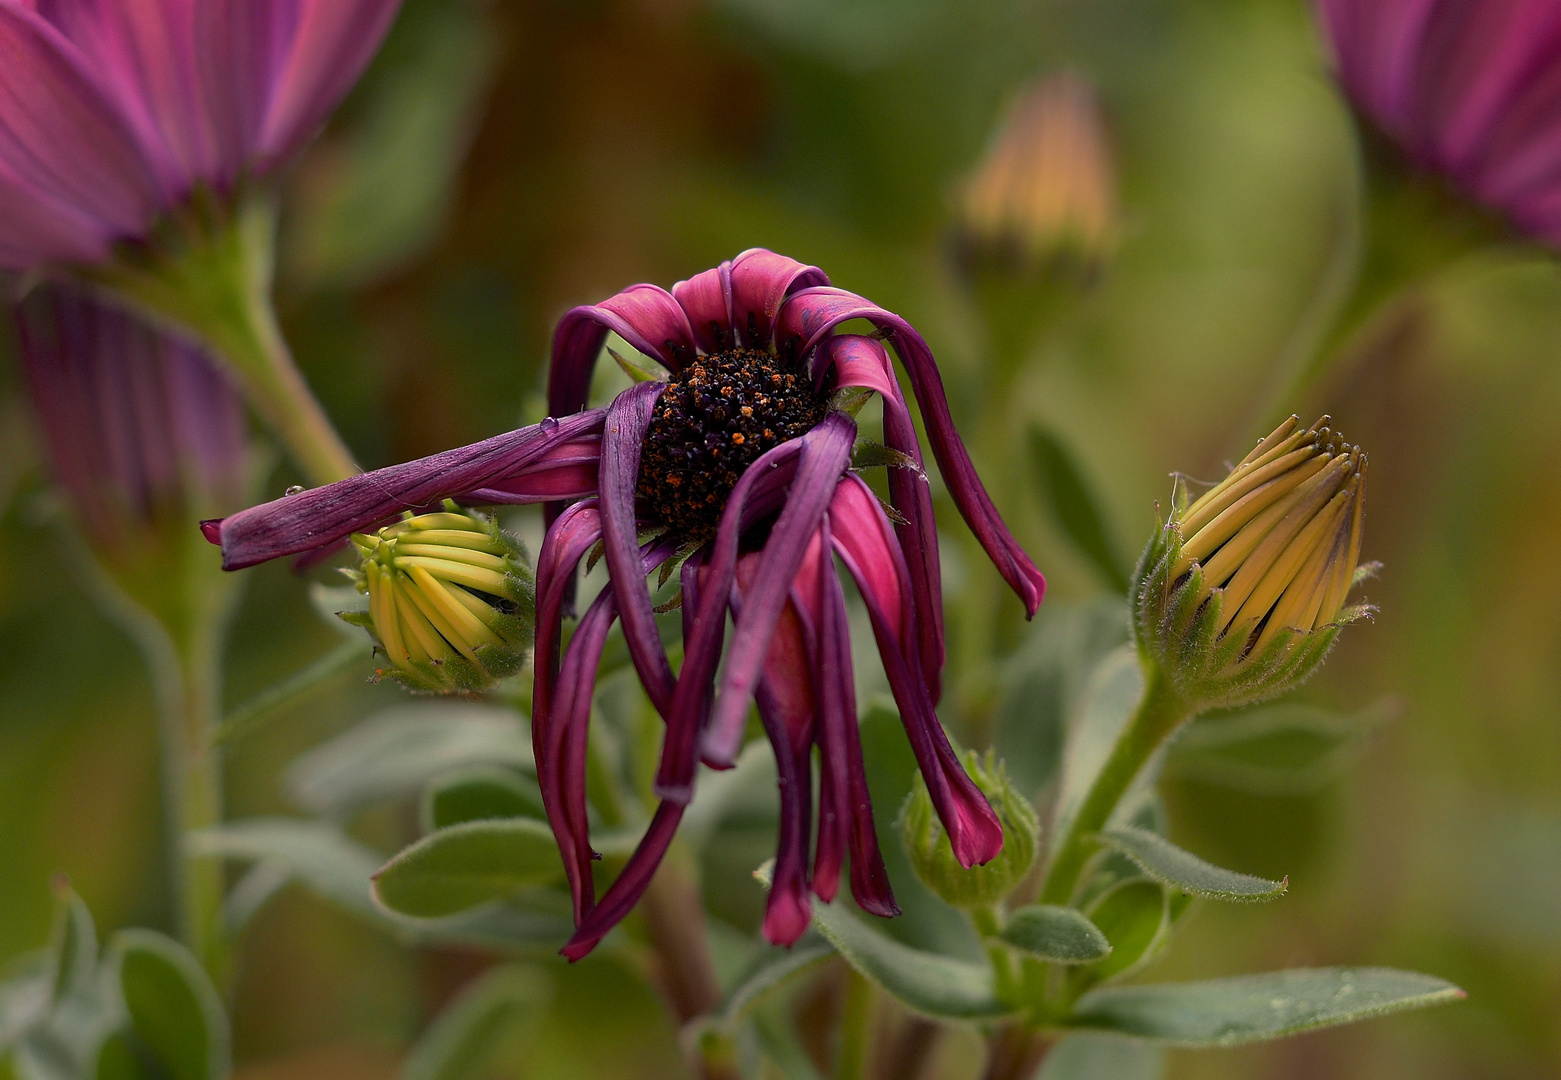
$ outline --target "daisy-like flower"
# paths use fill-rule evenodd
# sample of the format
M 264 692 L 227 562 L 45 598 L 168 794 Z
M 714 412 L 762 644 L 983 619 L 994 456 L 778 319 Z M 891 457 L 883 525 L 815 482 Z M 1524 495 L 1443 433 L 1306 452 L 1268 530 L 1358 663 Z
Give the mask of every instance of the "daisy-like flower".
M 1003 846 L 1001 823 L 959 762 L 935 715 L 944 650 L 938 553 L 932 503 L 918 439 L 886 343 L 905 366 L 951 499 L 1031 615 L 1041 600 L 1045 580 L 1013 539 L 983 489 L 952 422 L 933 355 L 906 321 L 856 295 L 832 287 L 821 270 L 757 248 L 672 288 L 640 285 L 566 315 L 555 333 L 550 382 L 551 417 L 541 425 L 285 498 L 205 526 L 231 568 L 319 550 L 401 513 L 447 497 L 468 503 L 551 502 L 550 523 L 536 567 L 536 637 L 532 729 L 539 781 L 573 892 L 578 930 L 563 952 L 578 959 L 628 913 L 648 885 L 693 794 L 697 764 L 730 768 L 739 753 L 750 702 L 756 704 L 779 763 L 781 805 L 779 847 L 764 926 L 770 941 L 793 943 L 809 924 L 809 893 L 832 899 L 848 851 L 852 892 L 863 909 L 885 916 L 898 912 L 876 842 L 857 727 L 846 603 L 835 560 L 852 576 L 867 608 L 885 669 L 932 802 L 962 865 L 988 863 Z M 596 898 L 586 811 L 586 737 L 597 667 L 609 628 L 619 619 L 640 680 L 667 727 L 655 787 L 660 803 L 640 844 L 606 894 Z M 852 466 L 857 426 L 841 399 L 874 392 L 882 397 L 893 520 Z M 610 330 L 666 369 L 621 393 L 605 408 L 584 410 L 591 374 Z M 675 674 L 658 634 L 647 575 L 679 573 L 685 659 Z M 561 650 L 561 633 L 581 559 L 600 543 L 610 578 Z M 810 755 L 820 748 L 817 840 L 808 862 L 813 814 Z M 859 318 L 876 326 L 875 334 L 839 333 L 839 325 Z
M 1445 175 L 1473 199 L 1504 214 L 1517 227 L 1554 245 L 1561 244 L 1561 57 L 1561 6 L 1548 0 L 1473 3 L 1468 0 L 1315 0 L 1323 31 L 1333 51 L 1337 76 L 1356 107 L 1402 150 L 1416 168 Z

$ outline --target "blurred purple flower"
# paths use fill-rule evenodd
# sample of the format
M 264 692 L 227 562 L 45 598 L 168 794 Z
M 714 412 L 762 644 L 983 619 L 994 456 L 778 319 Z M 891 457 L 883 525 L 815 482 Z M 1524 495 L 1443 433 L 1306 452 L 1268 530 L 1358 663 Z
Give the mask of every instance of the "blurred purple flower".
M 565 315 L 555 334 L 550 383 L 552 418 L 535 427 L 256 507 L 209 526 L 229 568 L 319 549 L 400 511 L 447 498 L 486 502 L 555 501 L 537 568 L 537 633 L 532 725 L 539 782 L 572 887 L 578 930 L 564 954 L 578 959 L 628 913 L 649 883 L 692 796 L 697 762 L 729 768 L 739 752 L 750 702 L 756 702 L 778 762 L 782 806 L 779 850 L 764 928 L 771 941 L 792 943 L 809 924 L 809 891 L 831 900 L 848 850 L 853 893 L 865 911 L 897 913 L 876 842 L 857 727 L 844 593 L 833 564 L 838 556 L 864 598 L 890 684 L 935 807 L 964 866 L 985 863 L 1002 849 L 1002 826 L 960 764 L 935 715 L 944 650 L 937 536 L 917 435 L 884 342 L 890 342 L 906 367 L 951 498 L 1031 615 L 1044 592 L 1044 578 L 1014 540 L 986 494 L 953 425 L 932 353 L 909 323 L 861 298 L 831 287 L 822 271 L 757 248 L 668 290 L 645 284 Z M 586 739 L 596 672 L 608 630 L 621 617 L 632 662 L 667 729 L 655 787 L 661 802 L 637 851 L 598 904 L 586 811 Z M 869 488 L 851 469 L 857 424 L 832 402 L 853 388 L 882 397 L 894 526 Z M 610 329 L 671 373 L 626 389 L 607 408 L 582 411 L 592 371 Z M 682 670 L 675 676 L 659 636 L 646 575 L 680 566 L 684 648 Z M 581 559 L 600 543 L 610 578 L 561 650 L 562 625 Z M 822 750 L 818 839 L 809 873 L 811 749 Z M 835 333 L 854 318 L 874 323 L 875 335 Z M 730 611 L 731 643 L 718 676 Z
M 176 208 L 199 187 L 226 194 L 245 175 L 261 175 L 286 161 L 309 138 L 361 74 L 393 20 L 400 0 L 0 0 L 0 237 L 0 265 L 19 269 L 49 262 L 100 263 L 116 241 L 145 238 L 155 218 Z
M 1322 26 L 1333 50 L 1337 74 L 1356 107 L 1401 149 L 1417 168 L 1444 174 L 1477 201 L 1505 214 L 1516 226 L 1553 244 L 1561 245 L 1561 2 L 1543 0 L 1316 0 Z
M 248 470 L 247 418 L 232 381 L 197 346 L 159 331 L 73 287 L 50 284 L 34 288 L 16 307 L 23 364 L 53 477 L 63 489 L 90 545 L 101 555 L 139 557 L 141 542 L 159 534 L 184 535 L 191 517 L 243 504 Z

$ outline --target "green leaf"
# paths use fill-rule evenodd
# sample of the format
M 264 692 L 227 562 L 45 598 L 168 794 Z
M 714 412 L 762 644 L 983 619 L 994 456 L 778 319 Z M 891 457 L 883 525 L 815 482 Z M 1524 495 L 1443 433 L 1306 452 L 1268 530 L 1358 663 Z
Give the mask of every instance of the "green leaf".
M 1064 752 L 1052 836 L 1065 834 L 1084 799 L 1115 747 L 1143 694 L 1144 680 L 1137 653 L 1131 645 L 1125 645 L 1106 656 L 1096 665 L 1080 698 L 1081 707 L 1071 727 Z
M 87 907 L 73 889 L 62 885 L 57 890 L 57 905 L 50 949 L 53 960 L 53 969 L 51 997 L 56 1006 L 73 995 L 93 991 L 97 968 L 98 948 L 94 921 Z
M 1032 454 L 1057 521 L 1072 542 L 1089 560 L 1109 586 L 1118 593 L 1125 594 L 1128 589 L 1128 574 L 1111 541 L 1102 509 L 1068 451 L 1053 434 L 1039 426 L 1032 426 L 1029 433 Z
M 124 1032 L 112 1032 L 99 1047 L 94 1073 L 95 1080 L 160 1080 L 155 1072 L 143 1065 L 141 1059 L 132 1047 L 129 1039 Z
M 484 903 L 509 898 L 526 889 L 555 882 L 563 876 L 562 865 L 553 834 L 545 823 L 525 818 L 469 822 L 430 834 L 396 855 L 374 875 L 374 897 L 392 912 L 419 918 L 436 918 L 458 913 Z
M 1337 780 L 1358 757 L 1370 735 L 1396 711 L 1392 700 L 1385 700 L 1351 716 L 1309 706 L 1288 703 L 1202 718 L 1191 723 L 1170 747 L 1166 763 L 1166 775 L 1259 795 L 1307 795 Z
M 864 440 L 855 442 L 852 454 L 852 468 L 859 469 L 878 467 L 910 469 L 922 475 L 924 471 L 913 456 L 872 440 Z
M 834 954 L 834 949 L 824 941 L 809 937 L 789 948 L 771 947 L 761 948 L 743 973 L 738 977 L 721 1010 L 721 1015 L 729 1024 L 744 1017 L 772 991 Z
M 222 1080 L 230 1068 L 228 1023 L 215 989 L 194 957 L 180 944 L 151 930 L 133 929 L 120 932 L 113 941 L 117 982 L 135 1040 L 145 1047 L 169 1080 Z
M 1288 890 L 1288 877 L 1278 882 L 1219 868 L 1176 846 L 1157 834 L 1138 828 L 1124 826 L 1101 833 L 1100 840 L 1129 858 L 1154 880 L 1193 895 L 1235 902 L 1256 902 L 1276 899 Z
M 609 347 L 607 351 L 622 371 L 636 384 L 651 381 L 666 381 L 669 375 L 665 369 L 658 369 L 628 357 Z
M 423 828 L 430 832 L 468 821 L 522 817 L 541 818 L 545 815 L 536 781 L 523 777 L 511 770 L 480 766 L 439 777 L 425 790 L 422 814 Z
M 509 965 L 493 969 L 467 987 L 432 1023 L 413 1048 L 402 1069 L 401 1080 L 486 1080 L 496 1074 L 495 1064 L 509 1057 L 519 1058 L 533 1038 L 552 992 L 546 973 L 537 967 Z
M 1157 1046 L 1140 1041 L 1116 1036 L 1079 1032 L 1066 1037 L 1047 1053 L 1044 1066 L 1034 1080 L 1160 1080 L 1165 1070 L 1164 1052 Z
M 433 778 L 460 767 L 483 764 L 533 770 L 530 742 L 515 713 L 503 707 L 453 702 L 404 706 L 386 710 L 296 759 L 287 770 L 286 786 L 297 805 L 316 813 L 342 818 L 375 801 L 416 794 Z
M 1007 943 L 1041 959 L 1062 964 L 1088 963 L 1103 959 L 1111 952 L 1112 946 L 1105 934 L 1077 909 L 1053 905 L 1031 905 L 1015 911 L 1010 917 L 1000 936 Z
M 1104 960 L 1076 973 L 1079 985 L 1086 985 L 1131 971 L 1148 962 L 1157 954 L 1168 918 L 1165 891 L 1159 884 L 1145 879 L 1136 879 L 1121 883 L 1105 893 L 1089 912 L 1089 917 L 1110 942 L 1113 951 Z
M 825 904 L 813 901 L 813 921 L 818 930 L 855 969 L 916 1012 L 936 1018 L 967 1019 L 1002 1016 L 1010 1010 L 995 996 L 992 970 L 987 966 L 911 948 L 872 930 L 844 909 L 842 904 Z
M 47 950 L 38 950 L 6 966 L 6 978 L 0 985 L 0 1053 L 47 1017 L 55 975 L 52 956 Z
M 1457 986 L 1432 976 L 1381 968 L 1301 969 L 1177 984 L 1103 988 L 1088 993 L 1079 1001 L 1069 1022 L 1078 1026 L 1110 1030 L 1171 1045 L 1190 1047 L 1230 1046 L 1277 1038 L 1318 1028 L 1355 1022 L 1377 1016 L 1459 1000 L 1467 996 Z
M 332 678 L 369 659 L 371 655 L 371 644 L 366 635 L 358 634 L 352 640 L 344 641 L 316 661 L 248 699 L 223 718 L 214 735 L 214 741 L 221 745 L 242 737 L 261 727 L 280 707 L 317 688 Z

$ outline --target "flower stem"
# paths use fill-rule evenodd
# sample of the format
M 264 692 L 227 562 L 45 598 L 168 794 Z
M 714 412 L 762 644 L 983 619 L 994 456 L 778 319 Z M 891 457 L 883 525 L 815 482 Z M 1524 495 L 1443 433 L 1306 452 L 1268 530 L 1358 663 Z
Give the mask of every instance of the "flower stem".
M 82 276 L 117 293 L 157 320 L 196 335 L 222 359 L 254 409 L 279 438 L 313 484 L 325 484 L 358 472 L 350 453 L 298 371 L 278 325 L 271 300 L 275 223 L 272 205 L 261 197 L 246 197 L 228 209 L 209 205 L 192 206 L 145 249 L 126 249 L 109 265 L 81 269 Z
M 715 1015 L 723 999 L 708 945 L 703 900 L 686 854 L 674 847 L 660 865 L 639 905 L 657 962 L 658 982 L 664 998 L 681 1029 L 694 1034 L 698 1020 Z M 689 1040 L 688 1050 L 695 1073 L 704 1080 L 737 1080 L 739 1074 L 729 1041 L 708 1030 Z
M 846 985 L 841 1017 L 840 1040 L 835 1072 L 835 1080 L 863 1080 L 867 1075 L 868 1058 L 875 1011 L 875 998 L 873 985 L 853 968 L 846 971 Z
M 1056 1038 L 1054 1033 L 1036 1030 L 1019 1023 L 1009 1023 L 997 1028 L 988 1038 L 988 1061 L 982 1080 L 1033 1080 Z
M 1099 846 L 1097 834 L 1104 828 L 1116 807 L 1157 750 L 1191 716 L 1191 709 L 1176 693 L 1158 665 L 1144 659 L 1146 683 L 1141 700 L 1071 819 L 1064 824 L 1062 833 L 1053 844 L 1050 865 L 1041 897 L 1042 903 L 1070 904 L 1087 861 Z

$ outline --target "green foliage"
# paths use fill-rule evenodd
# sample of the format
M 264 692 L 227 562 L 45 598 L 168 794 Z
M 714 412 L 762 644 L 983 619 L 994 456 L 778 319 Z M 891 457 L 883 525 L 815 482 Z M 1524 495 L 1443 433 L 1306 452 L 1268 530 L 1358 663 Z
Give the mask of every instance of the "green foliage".
M 1133 972 L 1149 963 L 1164 947 L 1172 917 L 1166 891 L 1157 883 L 1142 879 L 1124 881 L 1107 892 L 1088 910 L 1090 919 L 1109 941 L 1112 951 L 1103 961 L 1073 973 L 1075 986 L 1083 986 Z
M 1003 941 L 1039 959 L 1062 964 L 1083 964 L 1102 960 L 1112 952 L 1112 945 L 1105 934 L 1077 909 L 1053 905 L 1031 905 L 1019 909 L 1010 915 L 999 936 Z
M 765 947 L 759 949 L 751 962 L 739 976 L 726 997 L 720 1013 L 728 1024 L 742 1019 L 762 1002 L 768 995 L 834 954 L 834 949 L 826 942 L 813 938 L 806 938 L 789 948 Z
M 1088 993 L 1078 1004 L 1072 1021 L 1079 1026 L 1114 1031 L 1171 1045 L 1195 1047 L 1228 1046 L 1274 1038 L 1461 999 L 1464 991 L 1436 977 L 1380 968 L 1325 968 L 1292 970 L 1187 983 L 1107 988 Z
M 1003 846 L 996 858 L 983 865 L 967 868 L 960 864 L 940 820 L 936 816 L 925 784 L 919 773 L 901 810 L 899 821 L 901 840 L 922 883 L 947 903 L 960 908 L 981 908 L 998 902 L 1026 875 L 1034 861 L 1041 827 L 1029 799 L 1014 789 L 1002 765 L 990 751 L 984 760 L 973 751 L 963 755 L 964 766 L 998 815 L 1003 827 Z
M 1115 593 L 1126 594 L 1129 587 L 1128 575 L 1112 541 L 1101 501 L 1087 482 L 1068 450 L 1053 433 L 1038 425 L 1032 425 L 1029 432 L 1031 454 L 1041 478 L 1052 514 L 1067 536 L 1092 565 L 1103 581 Z
M 118 989 L 129 1023 L 126 1047 L 141 1063 L 156 1062 L 149 1074 L 174 1080 L 222 1080 L 230 1068 L 228 1023 L 215 989 L 192 955 L 171 939 L 148 930 L 126 930 L 115 936 L 111 950 Z M 117 1049 L 109 1052 L 111 1067 L 122 1067 L 122 1057 Z
M 1336 780 L 1361 753 L 1366 741 L 1392 711 L 1392 701 L 1385 701 L 1352 716 L 1306 705 L 1284 702 L 1230 714 L 1217 714 L 1194 721 L 1171 746 L 1166 763 L 1166 775 L 1260 795 L 1307 795 Z
M 1125 826 L 1106 831 L 1100 836 L 1104 842 L 1130 859 L 1153 879 L 1165 885 L 1194 895 L 1235 902 L 1267 901 L 1283 895 L 1288 887 L 1288 879 L 1276 882 L 1219 868 L 1179 848 L 1153 832 Z
M 522 1060 L 537 1031 L 538 1022 L 550 996 L 550 983 L 545 972 L 534 966 L 506 965 L 492 969 L 473 982 L 433 1021 L 409 1054 L 401 1072 L 401 1080 L 488 1080 L 499 1065 Z
M 507 769 L 479 766 L 438 777 L 425 789 L 420 816 L 426 833 L 469 821 L 516 817 L 545 818 L 540 792 L 535 782 Z
M 1157 1047 L 1137 1040 L 1080 1032 L 1068 1036 L 1050 1050 L 1036 1080 L 1160 1080 L 1165 1070 L 1164 1052 Z
M 511 898 L 525 890 L 554 883 L 562 878 L 563 870 L 554 836 L 546 824 L 529 818 L 471 821 L 434 832 L 399 853 L 374 874 L 373 896 L 392 912 L 418 918 L 437 918 L 460 913 L 482 904 Z

